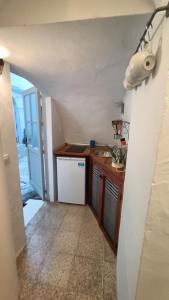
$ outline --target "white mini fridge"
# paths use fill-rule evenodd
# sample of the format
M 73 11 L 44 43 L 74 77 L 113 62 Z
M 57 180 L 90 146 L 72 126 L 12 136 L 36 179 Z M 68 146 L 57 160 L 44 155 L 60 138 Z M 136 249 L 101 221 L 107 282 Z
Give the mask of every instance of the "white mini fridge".
M 57 173 L 58 195 L 58 201 L 61 202 L 68 203 L 85 205 L 85 188 L 86 166 L 86 159 L 84 158 L 70 157 L 57 157 Z

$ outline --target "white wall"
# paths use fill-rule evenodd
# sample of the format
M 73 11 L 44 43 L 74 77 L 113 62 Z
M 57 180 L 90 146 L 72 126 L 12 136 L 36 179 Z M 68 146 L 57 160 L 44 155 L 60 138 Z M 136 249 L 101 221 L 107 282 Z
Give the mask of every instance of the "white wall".
M 11 55 L 7 58 L 10 64 L 15 66 L 15 71 L 32 82 L 41 91 L 46 95 L 50 96 L 54 99 L 57 99 L 62 117 L 65 135 L 65 139 L 69 142 L 84 143 L 88 143 L 90 139 L 94 139 L 101 144 L 112 144 L 112 128 L 111 121 L 120 117 L 120 110 L 116 103 L 121 102 L 124 96 L 124 91 L 122 83 L 126 66 L 130 57 L 136 46 L 142 32 L 148 19 L 148 15 L 140 15 L 138 16 L 130 16 L 109 18 L 83 21 L 58 23 L 52 24 L 16 27 L 0 28 L 0 44 L 4 45 L 11 51 Z
M 0 25 L 3 26 L 20 25 L 37 24 L 52 23 L 64 21 L 87 19 L 93 18 L 113 16 L 124 15 L 128 15 L 151 12 L 153 8 L 153 1 L 149 0 L 127 0 L 123 1 L 109 0 L 79 0 L 64 0 L 60 1 L 52 0 L 48 1 L 34 0 L 25 1 L 21 0 L 6 1 L 0 0 Z
M 168 257 L 169 241 L 169 200 L 168 202 L 169 194 L 169 119 L 169 70 L 168 68 L 167 87 L 165 95 L 163 111 L 163 118 L 157 152 L 157 156 L 151 189 L 151 193 L 145 229 L 144 241 L 141 260 L 137 291 L 137 299 L 140 300 L 144 299 L 155 300 L 169 300 L 169 261 Z M 168 35 L 169 31 L 167 31 Z
M 59 107 L 56 101 L 52 99 L 51 105 L 52 111 L 52 130 L 53 146 L 53 150 L 58 148 L 64 144 L 65 142 L 65 137 L 64 135 L 63 126 L 60 114 Z M 57 196 L 58 196 L 57 191 L 57 173 L 56 160 L 54 155 L 53 160 L 54 184 L 54 199 L 58 201 Z
M 46 120 L 46 133 L 47 151 L 47 155 L 48 171 L 49 177 L 48 181 L 49 197 L 50 201 L 52 202 L 57 200 L 57 187 L 56 168 L 56 162 L 55 157 L 53 154 L 53 150 L 63 145 L 65 141 L 63 129 L 58 106 L 55 100 L 54 101 L 51 97 L 47 97 L 45 100 Z
M 126 103 L 132 101 L 130 135 L 124 192 L 122 214 L 120 230 L 118 256 L 117 261 L 118 300 L 134 300 L 136 295 L 136 290 L 140 268 L 140 264 L 145 230 L 145 225 L 150 198 L 158 144 L 164 104 L 164 98 L 166 81 L 169 64 L 169 60 L 168 56 L 169 50 L 169 20 L 165 19 L 163 25 L 159 27 L 158 31 L 154 37 L 153 42 L 153 51 L 157 53 L 157 64 L 156 69 L 152 77 L 145 83 L 135 91 L 128 92 L 125 99 Z M 145 291 L 140 297 L 140 289 L 138 292 L 138 300 L 144 299 L 148 300 L 155 299 L 168 299 L 160 296 L 156 298 L 152 298 L 148 296 L 147 286 L 143 285 L 139 288 Z M 149 282 L 149 288 L 157 290 L 159 286 L 158 281 L 153 278 Z M 147 231 L 147 240 L 149 236 Z M 158 23 L 153 25 L 156 27 Z
M 133 99 L 129 97 L 125 97 L 124 104 L 124 111 L 123 120 L 126 121 L 130 122 L 131 121 L 132 113 L 132 109 Z
M 71 143 L 84 143 L 89 144 L 90 140 L 95 139 L 97 144 L 103 145 L 108 144 L 112 144 L 113 139 L 112 120 L 119 118 L 121 113 L 120 108 L 112 99 L 105 99 L 101 95 L 93 96 L 89 95 L 87 90 L 83 92 L 85 94 L 80 94 L 76 89 L 70 92 L 70 95 L 67 96 L 67 101 L 60 102 L 59 105 L 62 118 L 63 126 L 65 134 L 65 138 L 66 142 Z
M 154 3 L 156 8 L 162 6 L 163 6 L 168 4 L 168 0 L 153 0 Z
M 15 257 L 14 244 L 12 234 L 11 221 L 9 205 L 9 199 L 7 191 L 5 173 L 3 158 L 2 153 L 1 140 L 0 141 L 0 201 L 0 257 L 0 299 L 5 300 L 12 300 L 10 299 L 17 300 L 18 298 L 18 288 L 17 275 Z M 1 133 L 0 137 L 1 138 Z
M 0 76 L 0 134 L 2 138 L 2 144 L 3 154 L 8 154 L 9 158 L 5 165 L 5 173 L 7 180 L 8 195 L 10 203 L 10 210 L 12 222 L 13 237 L 14 239 L 16 257 L 24 246 L 25 242 L 24 232 L 23 213 L 19 181 L 19 176 L 18 161 L 16 143 L 14 122 L 13 109 L 11 89 L 9 68 L 9 64 L 5 64 L 4 70 L 2 76 Z
M 60 115 L 59 107 L 57 103 L 54 99 L 51 99 L 52 118 L 52 131 L 53 145 L 53 149 L 59 147 L 64 144 L 65 140 L 64 137 L 64 133 L 63 129 L 62 122 Z

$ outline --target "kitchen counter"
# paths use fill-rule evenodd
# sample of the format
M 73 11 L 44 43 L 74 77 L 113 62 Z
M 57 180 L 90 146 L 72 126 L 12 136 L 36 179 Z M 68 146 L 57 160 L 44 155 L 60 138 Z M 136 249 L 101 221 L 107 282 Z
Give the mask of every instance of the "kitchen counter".
M 109 172 L 110 175 L 115 176 L 123 185 L 125 176 L 125 171 L 121 170 L 123 171 L 116 170 L 116 168 L 112 167 L 112 158 L 104 157 L 99 157 L 95 154 L 99 151 L 110 151 L 110 148 L 107 146 L 99 146 L 95 148 L 91 148 L 88 146 L 86 146 L 86 148 L 83 153 L 73 152 L 75 153 L 70 152 L 66 152 L 66 151 L 70 145 L 66 143 L 66 144 L 61 147 L 62 148 L 56 149 L 54 151 L 54 155 L 57 156 L 79 157 L 91 158 L 92 162 L 94 162 L 98 164 L 104 171 Z
M 123 195 L 123 190 L 125 174 L 125 171 L 121 170 L 117 170 L 116 168 L 112 167 L 112 157 L 101 157 L 96 155 L 96 153 L 102 151 L 107 151 L 105 152 L 112 150 L 108 147 L 101 147 L 91 148 L 87 145 L 86 148 L 82 153 L 74 152 L 67 152 L 68 148 L 72 145 L 68 144 L 64 144 L 61 148 L 55 150 L 54 153 L 55 156 L 74 157 L 86 158 L 86 202 L 91 208 L 98 222 L 101 227 L 115 254 L 117 253 L 118 241 L 119 229 L 120 225 L 121 211 Z

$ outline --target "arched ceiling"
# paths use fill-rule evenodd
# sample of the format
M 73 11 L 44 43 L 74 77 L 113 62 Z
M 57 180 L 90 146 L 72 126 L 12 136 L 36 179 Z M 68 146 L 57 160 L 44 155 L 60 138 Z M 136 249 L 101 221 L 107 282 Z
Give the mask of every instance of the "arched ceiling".
M 164 6 L 168 4 L 168 0 L 153 0 L 154 4 L 156 8 L 162 6 Z
M 93 137 L 101 143 L 111 143 L 112 137 L 112 133 L 111 120 L 120 116 L 120 110 L 116 103 L 123 100 L 124 92 L 122 84 L 125 69 L 129 59 L 136 47 L 140 36 L 145 26 L 148 16 L 146 15 L 131 16 L 107 18 L 103 19 L 68 22 L 42 25 L 38 25 L 18 27 L 6 27 L 0 28 L 0 45 L 5 46 L 11 52 L 8 61 L 12 66 L 12 70 L 26 78 L 32 82 L 44 93 L 48 96 L 52 96 L 57 102 L 61 114 L 66 140 L 69 142 L 86 142 Z
M 150 13 L 154 8 L 154 0 L 125 0 L 121 1 L 113 0 L 0 0 L 0 26 L 14 26 L 18 25 L 20 26 L 24 25 L 43 24 L 77 20 L 100 18 L 115 16 L 136 15 Z

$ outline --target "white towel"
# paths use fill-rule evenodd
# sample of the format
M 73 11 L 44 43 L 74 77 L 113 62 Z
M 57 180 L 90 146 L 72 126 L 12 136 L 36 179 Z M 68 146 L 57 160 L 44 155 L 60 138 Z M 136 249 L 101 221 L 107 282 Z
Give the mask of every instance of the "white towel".
M 150 76 L 151 73 L 155 66 L 156 61 L 155 57 L 149 49 L 145 49 L 142 51 L 138 52 L 131 57 L 133 58 L 131 58 L 128 66 L 125 73 L 125 79 L 123 83 L 123 86 L 127 89 L 132 89 L 137 86 L 140 85 L 143 80 Z

